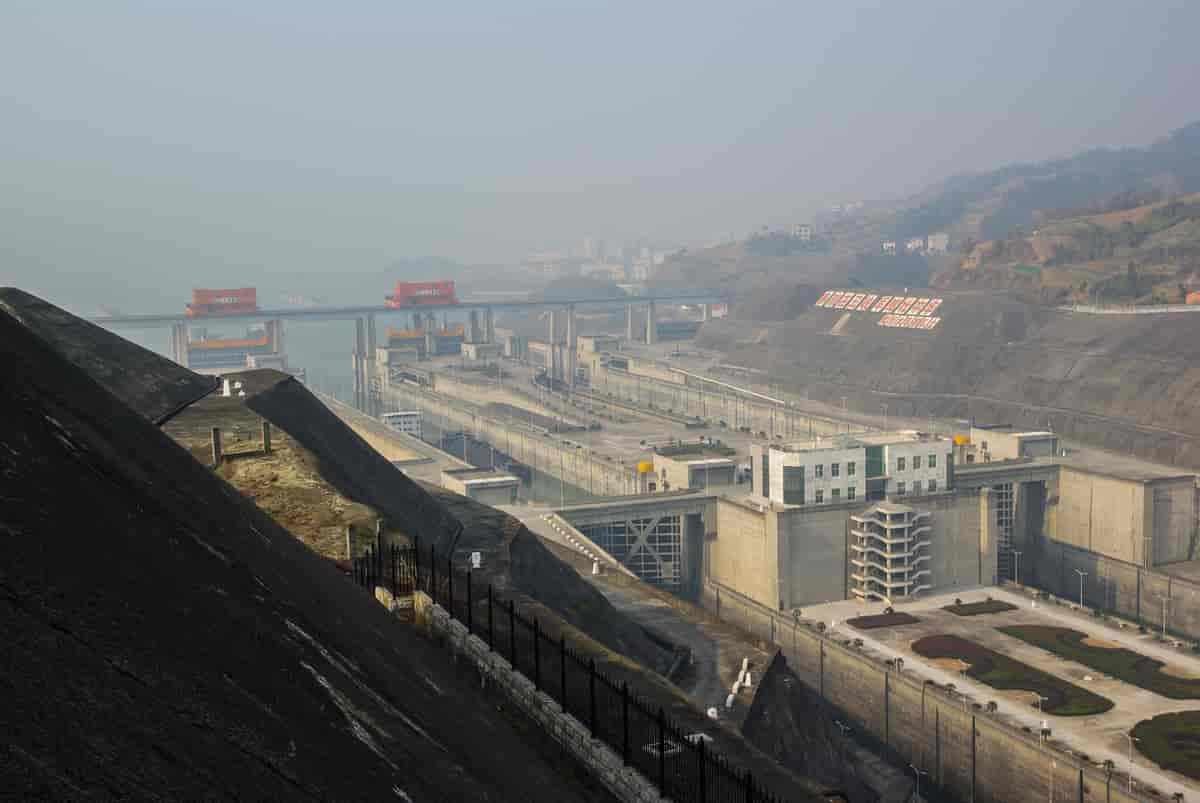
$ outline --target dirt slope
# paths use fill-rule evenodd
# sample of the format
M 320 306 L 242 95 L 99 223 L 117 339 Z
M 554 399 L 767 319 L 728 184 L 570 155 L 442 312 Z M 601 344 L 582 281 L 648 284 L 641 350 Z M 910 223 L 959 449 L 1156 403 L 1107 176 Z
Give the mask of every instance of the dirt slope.
M 6 646 L 0 669 L 0 723 L 8 750 L 0 766 L 0 787 L 18 799 L 231 799 L 590 800 L 596 795 L 531 745 L 527 734 L 479 693 L 478 679 L 465 675 L 439 650 L 390 618 L 380 606 L 146 421 L 6 314 L 0 318 L 0 431 L 0 467 L 4 500 L 0 511 L 0 635 Z
M 218 380 L 194 373 L 168 360 L 23 291 L 13 288 L 0 288 L 0 310 L 17 319 L 69 361 L 77 366 L 128 405 L 146 418 L 157 423 L 188 404 L 212 391 Z
M 879 327 L 880 314 L 853 313 L 835 336 L 828 334 L 844 313 L 816 308 L 785 324 L 744 324 L 734 321 L 711 321 L 702 332 L 703 345 L 722 350 L 727 361 L 771 370 L 775 384 L 808 390 L 812 398 L 840 405 L 843 395 L 851 408 L 875 414 L 887 403 L 889 414 L 920 418 L 929 416 L 969 418 L 1036 429 L 1050 428 L 1068 438 L 1154 460 L 1197 468 L 1200 458 L 1200 314 L 1098 316 L 1047 309 L 995 292 L 942 292 L 941 324 L 931 332 Z

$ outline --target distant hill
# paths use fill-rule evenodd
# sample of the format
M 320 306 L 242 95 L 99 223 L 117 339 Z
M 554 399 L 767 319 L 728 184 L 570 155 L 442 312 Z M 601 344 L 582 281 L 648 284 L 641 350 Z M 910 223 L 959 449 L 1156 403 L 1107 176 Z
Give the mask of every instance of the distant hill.
M 1011 165 L 990 171 L 948 178 L 905 200 L 893 203 L 874 202 L 858 215 L 821 218 L 814 241 L 804 244 L 782 232 L 754 233 L 743 241 L 672 255 L 654 280 L 664 286 L 686 284 L 726 289 L 741 302 L 734 316 L 767 320 L 792 318 L 806 307 L 804 286 L 926 286 L 934 276 L 940 286 L 981 286 L 1019 290 L 1027 299 L 1047 302 L 1096 297 L 1148 303 L 1178 299 L 1181 284 L 1195 271 L 1193 244 L 1196 234 L 1191 209 L 1170 206 L 1192 193 L 1200 193 L 1200 122 L 1195 122 L 1146 147 L 1092 150 L 1066 159 Z M 950 254 L 882 254 L 883 241 L 903 242 L 943 231 L 950 236 Z M 1089 222 L 1088 218 L 1155 206 L 1156 212 L 1135 232 L 1127 226 L 1110 233 L 1104 218 Z M 1019 243 L 1037 230 L 1047 235 L 1044 242 Z M 1004 272 L 970 272 L 980 266 L 1005 265 Z M 1143 279 L 1125 281 L 1130 260 Z M 1044 269 L 1082 264 L 1081 271 Z
M 888 239 L 922 236 L 935 231 L 948 231 L 955 242 L 1003 238 L 1019 227 L 1027 231 L 1051 218 L 1060 210 L 1082 210 L 1105 199 L 1132 194 L 1166 197 L 1200 191 L 1200 122 L 1194 122 L 1145 148 L 1096 149 L 1066 159 L 1011 165 L 987 172 L 952 177 L 923 191 L 890 214 L 874 221 L 882 237 Z
M 1020 290 L 1028 298 L 1048 303 L 1111 303 L 1136 304 L 1181 303 L 1200 281 L 1200 192 L 1151 203 L 1137 203 L 1143 196 L 1122 196 L 1132 207 L 1119 209 L 1120 204 L 1102 204 L 1104 212 L 1056 219 L 1025 234 L 1019 230 L 1004 237 L 969 245 L 957 266 L 939 275 L 936 283 L 944 287 L 988 287 Z

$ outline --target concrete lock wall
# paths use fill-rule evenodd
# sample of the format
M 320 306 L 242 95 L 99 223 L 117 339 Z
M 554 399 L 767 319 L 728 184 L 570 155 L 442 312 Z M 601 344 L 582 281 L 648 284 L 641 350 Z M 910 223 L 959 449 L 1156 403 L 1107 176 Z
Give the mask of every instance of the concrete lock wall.
M 707 551 L 707 576 L 771 609 L 783 609 L 848 598 L 853 582 L 850 577 L 854 569 L 850 516 L 868 509 L 867 503 L 795 507 L 784 507 L 721 499 L 718 504 L 718 530 Z M 990 514 L 980 506 L 987 504 L 987 495 L 974 491 L 905 498 L 905 502 L 918 510 L 931 512 L 931 583 L 936 590 L 996 583 L 997 544 L 983 525 Z
M 1085 606 L 1143 625 L 1152 630 L 1161 631 L 1165 619 L 1167 634 L 1200 641 L 1200 584 L 1130 563 L 1109 558 L 1094 552 L 1042 538 L 1028 545 L 1028 551 L 1022 555 L 1021 578 L 1031 585 L 1071 602 L 1079 601 L 1080 579 L 1075 570 L 1086 572 L 1083 587 L 1083 601 Z
M 603 458 L 551 435 L 461 409 L 435 394 L 415 389 L 388 387 L 384 393 L 389 402 L 401 404 L 410 409 L 421 409 L 431 422 L 470 433 L 523 464 L 596 495 L 613 496 L 636 493 L 637 479 L 633 468 Z
M 1103 774 L 1092 766 L 973 706 L 962 698 L 889 667 L 874 658 L 840 642 L 836 635 L 823 635 L 709 580 L 702 587 L 701 604 L 722 619 L 764 640 L 776 643 L 796 675 L 844 716 L 867 730 L 903 759 L 929 775 L 921 783 L 932 782 L 960 800 L 978 803 L 1041 803 L 1047 800 L 1109 800 L 1127 803 L 1142 799 L 1129 795 L 1117 781 L 1107 788 Z
M 789 439 L 803 439 L 847 432 L 847 425 L 732 393 L 721 393 L 697 387 L 693 381 L 681 382 L 686 376 L 671 374 L 677 378 L 671 381 L 647 375 L 609 369 L 601 365 L 598 356 L 589 363 L 592 390 L 601 394 L 613 394 L 616 398 L 641 405 L 653 404 L 657 409 L 672 410 L 681 415 L 715 421 L 725 421 L 730 428 L 748 427 L 755 432 L 766 432 L 770 436 L 780 435 Z
M 1113 559 L 1148 566 L 1190 559 L 1196 524 L 1195 479 L 1189 476 L 1149 480 L 1117 478 L 1062 466 L 1057 483 L 1049 483 L 1045 528 L 1054 540 L 1093 551 Z
M 710 575 L 725 585 L 735 588 L 763 605 L 774 607 L 779 601 L 779 555 L 778 534 L 773 525 L 768 531 L 768 522 L 774 519 L 739 501 L 718 498 L 716 508 L 716 536 L 708 538 L 705 566 Z

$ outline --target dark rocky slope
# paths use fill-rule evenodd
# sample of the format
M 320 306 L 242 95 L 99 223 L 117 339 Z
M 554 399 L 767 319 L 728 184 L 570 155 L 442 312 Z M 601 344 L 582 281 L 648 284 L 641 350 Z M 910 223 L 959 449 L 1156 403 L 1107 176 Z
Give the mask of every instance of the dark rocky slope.
M 8 314 L 0 316 L 0 571 L 0 636 L 6 644 L 0 664 L 0 728 L 5 733 L 0 785 L 13 799 L 355 799 L 552 801 L 601 799 L 526 733 L 479 690 L 479 681 L 402 625 L 330 565 L 299 543 L 182 449 Z
M 13 288 L 0 288 L 0 311 L 10 315 L 133 409 L 151 421 L 159 423 L 177 411 L 212 391 L 217 385 L 217 379 L 194 373 L 162 357 L 23 291 Z

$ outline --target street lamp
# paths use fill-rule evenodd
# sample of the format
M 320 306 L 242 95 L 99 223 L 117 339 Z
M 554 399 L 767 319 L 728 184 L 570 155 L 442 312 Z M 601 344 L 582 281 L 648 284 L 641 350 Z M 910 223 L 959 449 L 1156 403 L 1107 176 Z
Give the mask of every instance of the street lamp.
M 1080 585 L 1079 600 L 1080 609 L 1084 607 L 1083 598 L 1083 593 L 1084 579 L 1088 573 L 1078 569 L 1074 569 L 1075 573 L 1079 576 Z
M 1014 550 L 1012 552 L 1015 558 L 1014 565 L 1014 582 L 1016 585 L 1020 585 L 1019 578 L 1019 558 L 1023 552 Z
M 919 769 L 914 764 L 909 764 L 909 767 L 913 770 L 916 784 L 915 793 L 915 798 L 920 800 L 920 777 L 923 775 L 928 775 L 927 771 Z
M 1133 785 L 1133 743 L 1141 740 L 1137 737 L 1133 737 L 1131 733 L 1122 733 L 1129 742 L 1129 761 L 1128 784 L 1128 791 L 1132 793 Z

